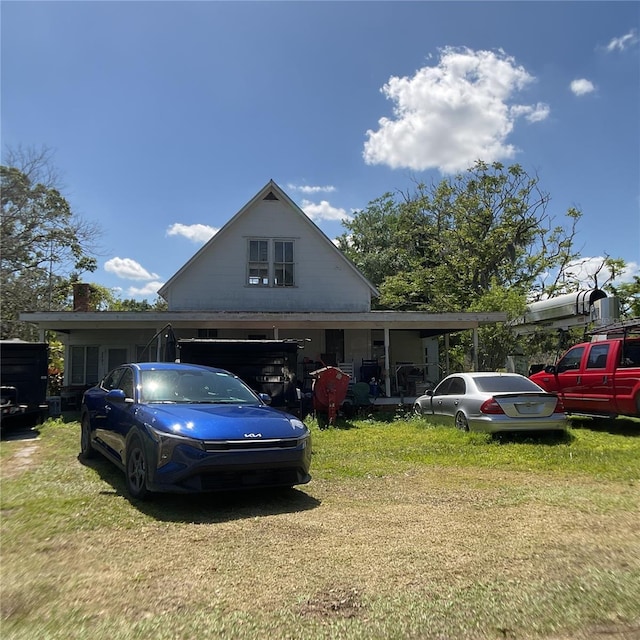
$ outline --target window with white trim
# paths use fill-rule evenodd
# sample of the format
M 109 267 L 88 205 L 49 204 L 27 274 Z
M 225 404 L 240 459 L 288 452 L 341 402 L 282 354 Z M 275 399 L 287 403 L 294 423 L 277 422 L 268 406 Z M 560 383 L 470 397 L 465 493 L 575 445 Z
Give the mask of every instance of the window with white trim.
M 285 287 L 294 285 L 294 260 L 293 241 L 289 241 L 275 240 L 274 245 L 274 286 Z
M 249 247 L 248 278 L 248 284 L 254 286 L 269 286 L 269 242 L 266 240 L 249 240 Z
M 98 356 L 99 350 L 98 346 L 76 346 L 70 347 L 70 367 L 71 371 L 69 380 L 71 385 L 81 385 L 94 384 L 98 382 Z
M 290 287 L 295 286 L 295 265 L 294 240 L 285 240 L 249 239 L 248 244 L 248 281 L 249 286 L 273 287 Z

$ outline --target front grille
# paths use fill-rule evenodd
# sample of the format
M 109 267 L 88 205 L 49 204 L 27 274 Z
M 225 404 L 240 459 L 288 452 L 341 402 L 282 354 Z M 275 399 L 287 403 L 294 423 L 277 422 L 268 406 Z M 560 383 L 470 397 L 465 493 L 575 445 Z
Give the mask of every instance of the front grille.
M 291 486 L 304 480 L 305 476 L 304 471 L 293 468 L 282 468 L 270 469 L 263 469 L 236 471 L 224 471 L 202 474 L 200 475 L 201 489 L 205 491 L 214 491 L 257 487 L 280 486 Z
M 300 442 L 298 439 L 266 439 L 264 440 L 241 440 L 219 441 L 205 441 L 204 444 L 205 451 L 210 452 L 227 451 L 262 450 L 266 449 L 279 450 L 294 449 L 298 447 Z

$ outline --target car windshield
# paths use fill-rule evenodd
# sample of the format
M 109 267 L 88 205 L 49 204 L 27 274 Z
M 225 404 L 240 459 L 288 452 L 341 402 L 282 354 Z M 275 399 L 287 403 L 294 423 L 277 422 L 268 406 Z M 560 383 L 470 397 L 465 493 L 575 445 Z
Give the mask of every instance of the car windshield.
M 227 373 L 201 370 L 197 371 L 156 370 L 142 372 L 142 378 L 141 401 L 151 403 L 180 403 L 241 404 L 256 404 L 258 400 L 252 391 L 240 380 L 236 377 Z
M 477 387 L 479 391 L 490 393 L 511 392 L 538 392 L 542 390 L 533 382 L 527 378 L 523 377 L 501 376 L 484 376 L 474 378 Z

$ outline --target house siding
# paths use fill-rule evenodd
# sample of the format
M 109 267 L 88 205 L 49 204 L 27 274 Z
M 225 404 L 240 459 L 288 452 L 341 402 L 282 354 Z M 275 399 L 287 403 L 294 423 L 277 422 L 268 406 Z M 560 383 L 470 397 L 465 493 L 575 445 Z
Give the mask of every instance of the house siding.
M 286 202 L 260 200 L 222 230 L 192 261 L 172 285 L 168 293 L 168 306 L 171 311 L 242 311 L 315 312 L 320 311 L 357 312 L 370 310 L 371 289 L 346 260 L 338 254 L 327 238 L 299 212 L 292 209 Z M 247 285 L 247 244 L 249 239 L 293 239 L 295 250 L 295 287 L 261 287 Z

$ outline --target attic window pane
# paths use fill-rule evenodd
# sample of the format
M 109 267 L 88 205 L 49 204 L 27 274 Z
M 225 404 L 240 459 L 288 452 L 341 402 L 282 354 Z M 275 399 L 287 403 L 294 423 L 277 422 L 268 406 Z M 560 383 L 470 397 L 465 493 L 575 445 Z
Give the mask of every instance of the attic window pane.
M 275 241 L 274 245 L 275 259 L 274 257 L 275 262 L 282 262 L 293 263 L 293 242 L 289 241 Z
M 264 240 L 250 240 L 249 243 L 249 262 L 268 262 L 268 241 Z
M 248 247 L 248 262 L 247 281 L 249 285 L 256 286 L 269 286 L 269 240 L 249 240 Z
M 268 286 L 269 282 L 268 275 L 268 268 L 256 267 L 250 265 L 249 272 L 249 285 Z
M 275 286 L 294 286 L 294 265 L 275 265 Z
M 293 241 L 274 241 L 274 286 L 294 286 L 294 262 Z

